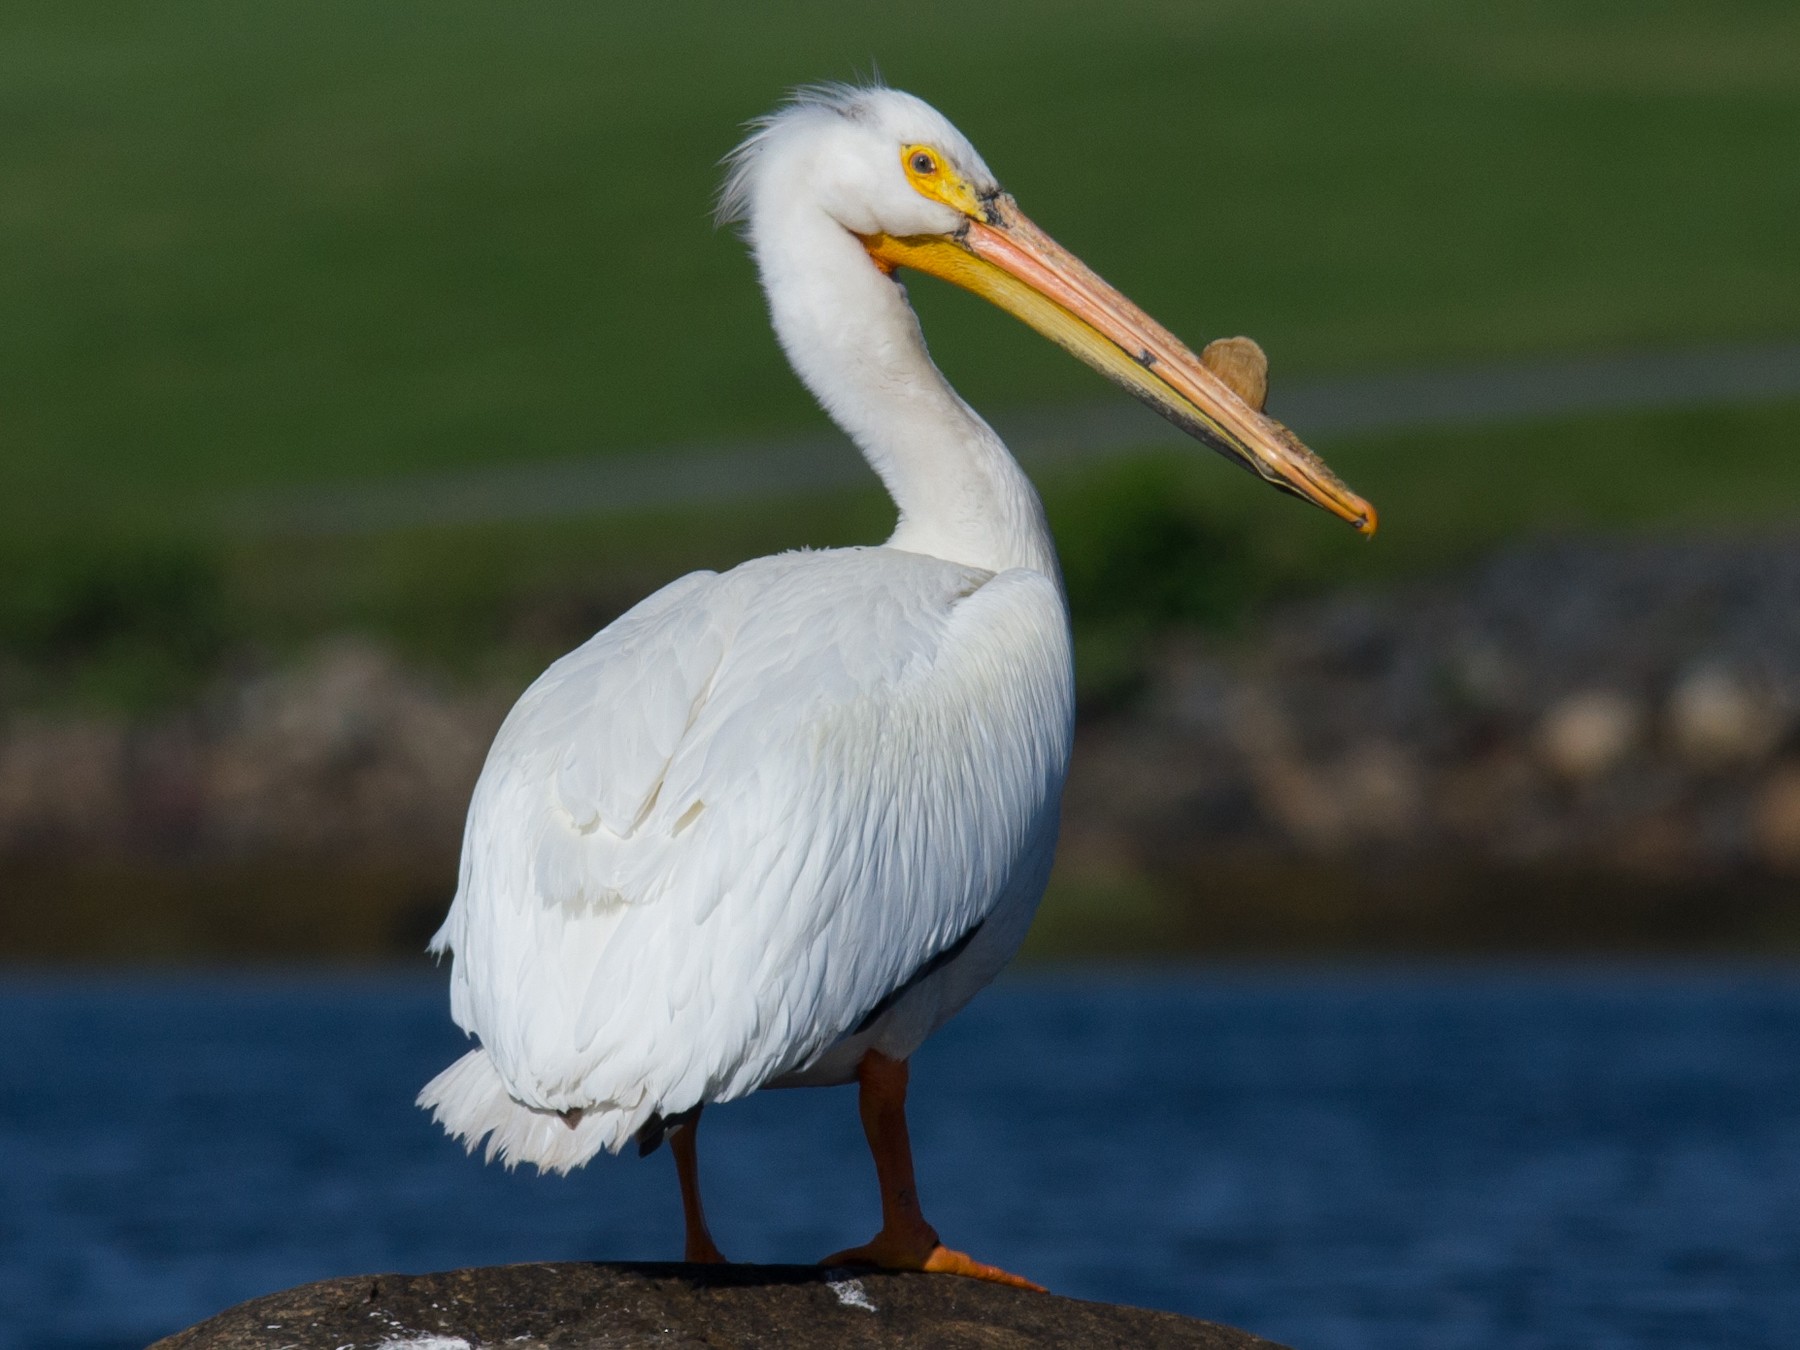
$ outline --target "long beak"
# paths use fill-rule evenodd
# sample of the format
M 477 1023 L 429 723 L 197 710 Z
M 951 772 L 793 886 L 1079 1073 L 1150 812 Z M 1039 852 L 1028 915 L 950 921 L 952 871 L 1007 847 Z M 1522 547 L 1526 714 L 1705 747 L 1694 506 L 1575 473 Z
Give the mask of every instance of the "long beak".
M 1080 358 L 1190 434 L 1277 487 L 1324 508 L 1369 536 L 1376 530 L 1376 511 L 1287 429 L 1261 411 L 1263 370 L 1244 378 L 1219 362 L 1209 364 L 1026 218 L 1008 195 L 984 203 L 986 220 L 972 219 L 955 236 L 866 236 L 862 241 L 873 259 L 888 271 L 903 266 L 938 276 L 988 299 Z

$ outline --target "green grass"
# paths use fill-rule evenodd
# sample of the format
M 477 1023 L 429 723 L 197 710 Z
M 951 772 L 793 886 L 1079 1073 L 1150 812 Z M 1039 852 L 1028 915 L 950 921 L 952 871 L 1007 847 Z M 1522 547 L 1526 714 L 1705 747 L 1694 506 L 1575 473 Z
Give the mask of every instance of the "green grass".
M 1240 330 L 1262 338 L 1283 374 L 1568 349 L 1791 335 L 1799 305 L 1800 8 L 1784 1 L 1684 5 L 1507 0 L 1475 10 L 1415 0 L 1223 0 L 1214 4 L 915 1 L 905 6 L 531 3 L 371 0 L 116 4 L 15 0 L 0 18 L 0 528 L 15 540 L 164 534 L 197 505 L 246 488 L 586 453 L 814 426 L 818 417 L 781 363 L 739 244 L 706 219 L 719 156 L 786 85 L 869 69 L 934 100 L 969 132 L 1030 213 L 1179 332 L 1197 339 Z M 1528 524 L 1556 518 L 1569 500 L 1517 480 L 1509 439 L 1470 439 L 1457 476 L 1421 442 L 1397 443 L 1344 470 L 1390 511 L 1390 551 L 1409 549 L 1411 522 L 1455 515 L 1492 484 L 1495 510 Z M 937 355 L 969 398 L 988 408 L 1096 395 L 1101 387 L 1057 352 L 972 300 L 916 286 Z M 414 538 L 403 571 L 426 569 L 439 544 Z
M 1184 335 L 1252 332 L 1274 355 L 1277 394 L 1294 374 L 1633 345 L 1792 337 L 1799 306 L 1800 10 L 1789 4 L 1655 5 L 1508 1 L 1461 13 L 1419 0 L 951 4 L 619 7 L 550 0 L 528 6 L 416 0 L 115 5 L 19 0 L 0 20 L 0 700 L 164 703 L 241 653 L 277 655 L 327 632 L 363 629 L 449 668 L 525 673 L 668 576 L 786 546 L 880 539 L 890 512 L 874 493 L 821 495 L 776 506 L 313 539 L 217 527 L 226 503 L 299 485 L 817 428 L 821 419 L 781 361 L 739 242 L 708 223 L 717 159 L 785 86 L 869 69 L 934 100 L 964 126 L 1034 216 Z M 1800 499 L 1800 408 L 1620 417 L 1319 445 L 1384 514 L 1374 545 L 1200 454 L 1115 466 L 1046 483 L 1075 598 L 1090 689 L 1127 688 L 1144 634 L 1173 622 L 1231 629 L 1273 596 L 1343 578 L 1379 578 L 1456 563 L 1523 531 L 1566 528 L 1722 527 L 1784 519 Z M 981 408 L 1118 396 L 1064 355 L 970 297 L 924 282 L 913 288 L 937 357 Z

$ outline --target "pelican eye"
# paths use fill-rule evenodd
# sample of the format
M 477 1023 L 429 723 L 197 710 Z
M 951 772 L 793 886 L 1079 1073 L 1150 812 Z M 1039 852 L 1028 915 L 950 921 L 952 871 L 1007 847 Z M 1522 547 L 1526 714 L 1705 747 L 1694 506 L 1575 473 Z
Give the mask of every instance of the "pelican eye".
M 925 197 L 948 206 L 972 218 L 982 218 L 984 213 L 981 203 L 973 189 L 939 150 L 927 143 L 914 143 L 901 146 L 900 161 L 907 179 L 914 189 Z

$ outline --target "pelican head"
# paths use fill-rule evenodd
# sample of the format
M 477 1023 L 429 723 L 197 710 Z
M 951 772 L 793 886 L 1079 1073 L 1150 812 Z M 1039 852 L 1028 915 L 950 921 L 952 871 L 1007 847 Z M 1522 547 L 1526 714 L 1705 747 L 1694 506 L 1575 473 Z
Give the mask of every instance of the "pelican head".
M 790 105 L 763 121 L 732 157 L 718 212 L 721 221 L 744 220 L 755 248 L 760 221 L 790 218 L 795 210 L 823 216 L 858 243 L 878 272 L 891 278 L 902 267 L 937 276 L 988 299 L 1069 351 L 1194 437 L 1276 487 L 1320 506 L 1371 535 L 1377 513 L 1291 432 L 1263 411 L 1268 366 L 1260 348 L 1246 338 L 1223 339 L 1198 355 L 1024 216 L 972 145 L 943 115 L 917 97 L 897 90 L 832 85 L 801 90 Z

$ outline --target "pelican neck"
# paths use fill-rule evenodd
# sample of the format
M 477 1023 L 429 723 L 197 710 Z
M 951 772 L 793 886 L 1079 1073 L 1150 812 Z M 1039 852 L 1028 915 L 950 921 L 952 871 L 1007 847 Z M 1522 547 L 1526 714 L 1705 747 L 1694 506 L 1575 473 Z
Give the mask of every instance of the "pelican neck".
M 898 524 L 888 546 L 998 572 L 1021 566 L 1058 577 L 1054 547 L 1037 492 L 995 432 L 958 396 L 932 361 L 903 285 L 877 267 L 855 235 L 817 207 L 789 204 L 756 211 L 749 233 L 776 334 L 793 368 L 833 421 L 846 432 L 884 483 L 899 512 Z

